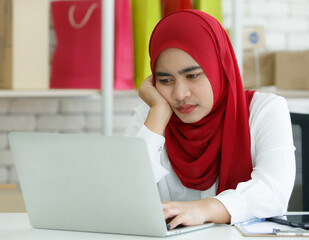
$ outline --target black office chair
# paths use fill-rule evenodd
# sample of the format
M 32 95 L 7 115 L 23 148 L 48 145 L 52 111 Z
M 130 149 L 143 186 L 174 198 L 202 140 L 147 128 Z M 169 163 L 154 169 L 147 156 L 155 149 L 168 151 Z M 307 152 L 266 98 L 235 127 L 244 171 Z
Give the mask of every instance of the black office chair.
M 289 204 L 288 211 L 309 211 L 309 114 L 294 113 L 290 113 L 291 117 L 293 133 L 293 138 L 296 149 L 295 155 L 296 161 L 296 176 L 295 183 L 291 198 Z

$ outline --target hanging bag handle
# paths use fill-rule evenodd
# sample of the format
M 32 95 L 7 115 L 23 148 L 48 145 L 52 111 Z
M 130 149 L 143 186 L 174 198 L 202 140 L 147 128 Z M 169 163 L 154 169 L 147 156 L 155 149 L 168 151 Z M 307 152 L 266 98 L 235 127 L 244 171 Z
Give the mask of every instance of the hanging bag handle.
M 75 21 L 74 14 L 76 7 L 77 6 L 73 5 L 69 8 L 68 17 L 70 23 L 73 28 L 78 29 L 79 29 L 85 26 L 89 20 L 93 12 L 98 5 L 97 3 L 93 3 L 89 8 L 87 11 L 87 12 L 84 17 L 80 23 L 78 23 Z

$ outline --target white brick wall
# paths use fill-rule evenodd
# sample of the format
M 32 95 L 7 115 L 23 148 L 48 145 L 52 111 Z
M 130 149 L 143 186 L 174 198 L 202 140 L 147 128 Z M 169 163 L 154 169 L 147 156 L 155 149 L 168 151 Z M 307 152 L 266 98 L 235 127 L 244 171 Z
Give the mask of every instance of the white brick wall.
M 15 168 L 16 167 L 11 167 L 10 169 L 9 167 L 8 174 L 8 181 L 9 183 L 18 184 L 19 180 L 18 182 L 18 177 L 17 172 Z
M 288 49 L 295 50 L 303 50 L 304 48 L 309 49 L 309 30 L 307 34 L 299 34 L 289 35 L 288 38 Z
M 291 14 L 292 16 L 296 16 L 300 17 L 301 16 L 308 17 L 309 7 L 309 2 L 307 1 L 302 2 L 304 3 L 300 3 L 296 2 L 292 4 L 291 9 Z
M 56 113 L 58 110 L 58 100 L 56 99 L 40 99 L 40 101 L 39 102 L 37 98 L 33 98 L 29 99 L 14 99 L 9 102 L 9 113 L 19 113 L 17 114 L 24 113 L 31 113 L 29 114 L 38 113 Z
M 8 144 L 7 134 L 0 134 L 0 150 L 3 149 L 7 148 Z
M 309 0 L 243 0 L 243 26 L 263 26 L 265 29 L 265 35 L 266 49 L 274 51 L 279 50 L 308 50 L 309 48 L 308 40 L 309 28 Z M 222 0 L 223 23 L 224 27 L 230 29 L 232 25 L 232 1 L 228 0 Z
M 101 111 L 101 107 L 102 105 L 100 101 L 101 100 L 89 100 L 85 101 L 85 99 L 80 98 L 76 98 L 74 99 L 70 99 L 62 100 L 60 104 L 60 112 L 63 113 L 80 113 L 84 112 L 89 113 L 93 113 Z
M 277 50 L 285 49 L 287 45 L 287 41 L 288 41 L 286 34 L 278 32 L 278 33 L 273 32 L 275 33 L 270 33 L 266 35 L 265 36 L 265 43 L 268 48 L 274 50 L 274 51 Z
M 15 114 L 17 115 L 4 115 L 0 116 L 0 131 L 31 131 L 35 130 L 35 116 L 25 115 Z
M 9 171 L 7 167 L 2 167 L 1 165 L 0 170 L 0 183 L 8 183 L 9 181 Z
M 1 99 L 0 102 L 0 115 L 2 113 L 6 113 L 8 110 L 8 100 L 4 99 Z
M 276 32 L 289 33 L 293 34 L 301 32 L 307 32 L 309 28 L 308 27 L 308 23 L 305 17 L 288 17 L 290 18 L 284 17 L 271 17 L 268 22 L 266 30 Z
M 287 2 L 271 1 L 262 1 L 250 0 L 245 2 L 245 6 L 247 9 L 247 14 L 250 16 L 257 16 L 268 17 L 281 16 L 285 16 L 288 14 L 289 10 L 289 5 Z
M 85 117 L 82 115 L 46 115 L 42 116 L 38 116 L 37 123 L 37 130 L 42 131 L 62 131 L 60 132 L 67 130 L 71 131 L 74 130 L 84 129 L 85 125 Z

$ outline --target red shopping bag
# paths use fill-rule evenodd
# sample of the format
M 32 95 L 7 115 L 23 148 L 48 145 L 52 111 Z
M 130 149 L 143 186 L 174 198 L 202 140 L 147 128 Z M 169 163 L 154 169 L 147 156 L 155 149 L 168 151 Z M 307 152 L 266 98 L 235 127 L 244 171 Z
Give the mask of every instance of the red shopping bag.
M 94 89 L 101 89 L 101 0 L 96 0 L 80 1 L 76 1 L 60 1 L 52 2 L 52 15 L 57 41 L 57 45 L 53 55 L 51 73 L 50 88 Z M 118 23 L 119 19 L 130 22 L 126 25 L 119 23 L 115 29 L 115 52 L 118 56 L 115 56 L 115 74 L 116 78 L 114 82 L 115 89 L 133 89 L 133 59 L 132 30 L 128 26 L 131 22 L 131 20 L 121 18 L 130 17 L 130 15 L 119 16 L 117 11 L 114 20 Z M 123 3 L 128 1 L 127 8 L 122 10 L 130 13 L 130 6 L 128 0 L 115 0 L 115 10 L 118 4 L 126 5 Z M 123 50 L 119 52 L 119 48 Z M 120 72 L 119 67 L 122 67 Z

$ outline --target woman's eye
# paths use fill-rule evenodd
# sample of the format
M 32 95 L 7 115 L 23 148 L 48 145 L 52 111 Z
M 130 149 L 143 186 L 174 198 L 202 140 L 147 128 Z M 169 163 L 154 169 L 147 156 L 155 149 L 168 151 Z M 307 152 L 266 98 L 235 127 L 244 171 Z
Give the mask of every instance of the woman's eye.
M 167 84 L 171 82 L 173 80 L 171 79 L 159 79 L 159 82 L 162 84 Z
M 188 77 L 186 78 L 192 79 L 196 78 L 200 75 L 198 74 L 190 74 L 186 76 Z

